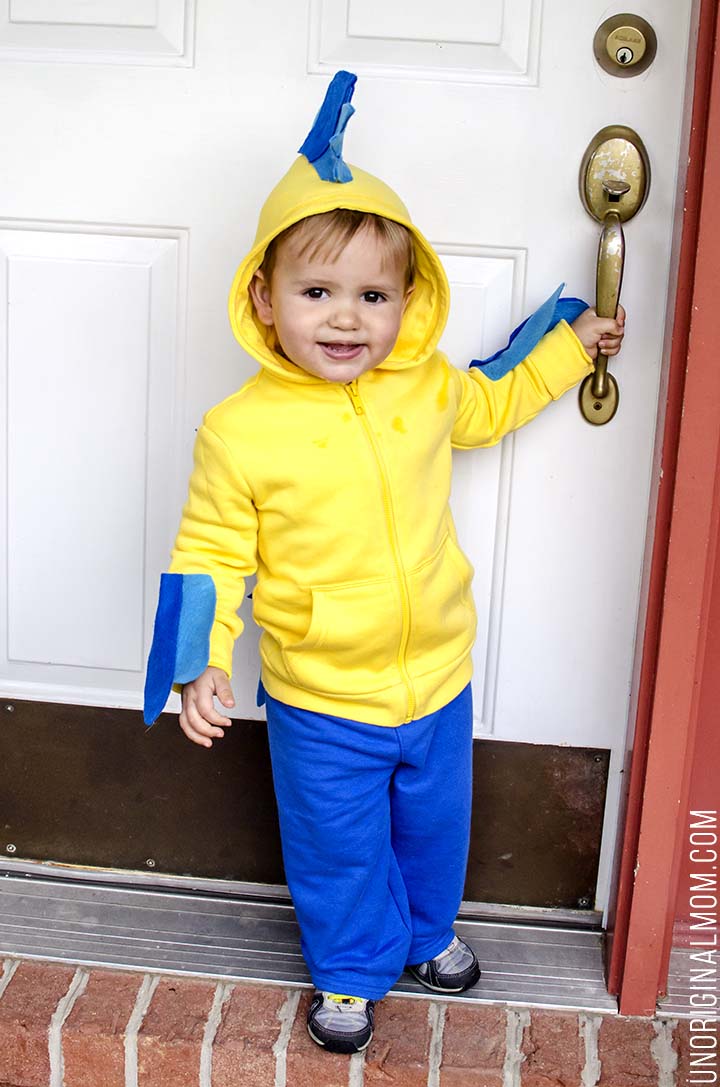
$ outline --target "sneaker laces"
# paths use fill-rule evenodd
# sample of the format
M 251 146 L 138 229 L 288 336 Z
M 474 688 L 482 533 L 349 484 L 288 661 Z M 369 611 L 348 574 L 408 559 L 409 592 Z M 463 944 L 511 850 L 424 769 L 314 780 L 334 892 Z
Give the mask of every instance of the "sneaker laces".
M 367 1021 L 367 999 L 352 996 L 321 991 L 323 1003 L 316 1013 L 317 1021 L 328 1027 L 332 1027 L 333 1023 L 338 1024 L 337 1015 L 343 1016 L 343 1030 L 351 1027 L 354 1023 L 358 1028 L 364 1026 Z

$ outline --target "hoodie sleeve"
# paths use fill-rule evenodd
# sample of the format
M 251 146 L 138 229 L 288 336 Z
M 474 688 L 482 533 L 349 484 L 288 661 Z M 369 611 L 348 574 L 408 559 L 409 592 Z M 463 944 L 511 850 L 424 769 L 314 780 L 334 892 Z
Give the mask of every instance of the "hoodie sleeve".
M 243 600 L 245 577 L 255 572 L 258 528 L 256 511 L 250 489 L 222 439 L 205 423 L 198 432 L 194 455 L 194 468 L 189 485 L 189 494 L 172 554 L 170 573 L 210 575 L 214 583 L 216 595 L 215 615 L 210 632 L 209 665 L 218 667 L 231 674 L 233 645 L 244 626 L 236 612 Z
M 466 372 L 450 367 L 456 385 L 458 407 L 451 437 L 453 447 L 470 448 L 493 446 L 504 436 L 528 422 L 553 400 L 557 399 L 593 370 L 593 363 L 569 325 L 563 320 L 544 336 L 526 358 L 498 380 L 493 381 L 475 366 Z

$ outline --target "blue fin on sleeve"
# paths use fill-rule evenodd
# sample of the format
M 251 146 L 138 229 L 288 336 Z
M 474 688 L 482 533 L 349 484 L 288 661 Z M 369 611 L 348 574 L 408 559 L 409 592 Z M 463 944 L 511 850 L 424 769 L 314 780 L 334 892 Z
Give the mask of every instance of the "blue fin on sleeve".
M 215 613 L 216 593 L 213 579 L 207 574 L 175 574 L 163 573 L 161 577 L 159 599 L 155 619 L 153 639 L 148 661 L 144 697 L 144 722 L 151 726 L 164 709 L 173 684 L 189 682 L 201 674 L 207 666 L 209 658 L 209 639 Z
M 506 347 L 486 359 L 472 361 L 469 366 L 478 368 L 492 380 L 498 380 L 525 359 L 536 346 L 542 337 L 562 320 L 572 323 L 589 305 L 580 298 L 559 298 L 565 285 L 563 282 L 539 308 L 513 331 Z
M 352 173 L 342 157 L 344 131 L 354 109 L 350 103 L 357 78 L 354 74 L 346 71 L 339 71 L 333 77 L 312 128 L 299 150 L 314 167 L 322 180 L 343 183 L 352 181 Z

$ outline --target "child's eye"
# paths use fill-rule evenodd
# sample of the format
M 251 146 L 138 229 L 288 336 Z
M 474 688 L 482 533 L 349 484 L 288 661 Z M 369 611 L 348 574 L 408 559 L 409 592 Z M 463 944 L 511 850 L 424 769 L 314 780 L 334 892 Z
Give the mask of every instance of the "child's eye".
M 365 302 L 372 304 L 387 300 L 386 299 L 385 295 L 378 291 L 366 291 L 362 296 Z
M 319 300 L 326 296 L 327 292 L 324 288 L 317 287 L 313 287 L 308 289 L 304 292 L 305 296 L 314 300 Z

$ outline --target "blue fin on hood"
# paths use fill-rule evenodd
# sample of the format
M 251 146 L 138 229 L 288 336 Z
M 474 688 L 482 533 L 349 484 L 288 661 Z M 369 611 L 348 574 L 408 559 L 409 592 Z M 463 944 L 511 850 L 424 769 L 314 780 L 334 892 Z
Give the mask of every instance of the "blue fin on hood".
M 492 380 L 498 380 L 526 358 L 537 345 L 541 338 L 562 320 L 572 323 L 589 305 L 578 298 L 559 298 L 565 285 L 563 282 L 544 303 L 512 332 L 507 346 L 486 359 L 472 361 L 469 366 L 478 368 Z
M 345 71 L 339 71 L 333 77 L 312 128 L 299 150 L 314 167 L 322 180 L 343 183 L 352 181 L 352 173 L 342 157 L 344 132 L 348 121 L 355 111 L 350 103 L 357 78 L 355 74 Z
M 215 615 L 216 593 L 212 576 L 205 574 L 177 574 L 163 573 L 161 577 L 159 598 L 154 627 L 153 640 L 148 661 L 144 697 L 144 721 L 151 726 L 163 710 L 173 684 L 190 682 L 201 674 L 207 666 L 209 658 L 209 638 Z

